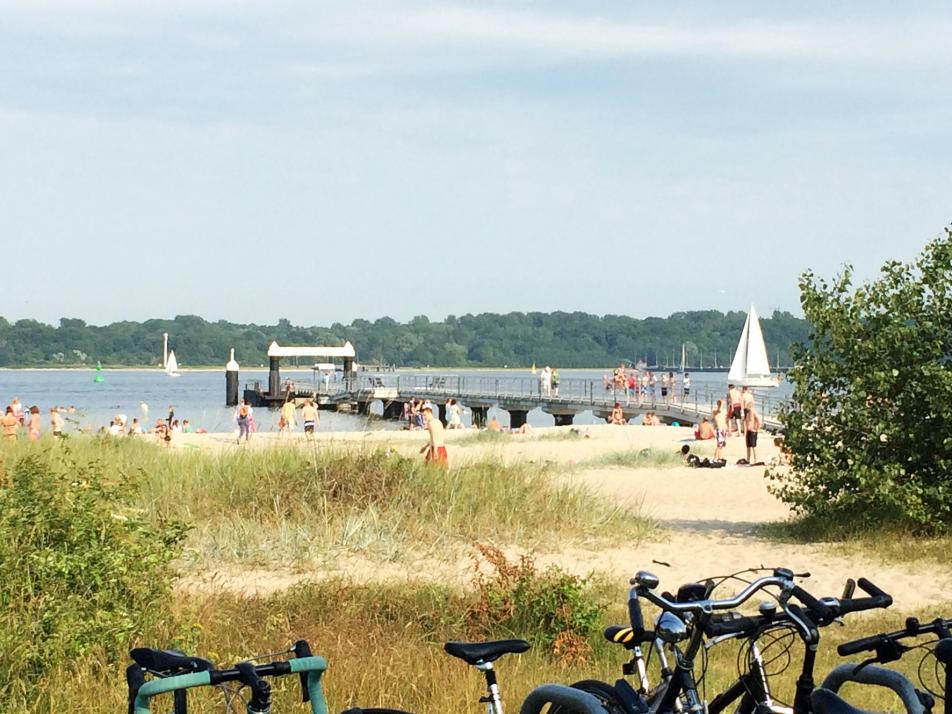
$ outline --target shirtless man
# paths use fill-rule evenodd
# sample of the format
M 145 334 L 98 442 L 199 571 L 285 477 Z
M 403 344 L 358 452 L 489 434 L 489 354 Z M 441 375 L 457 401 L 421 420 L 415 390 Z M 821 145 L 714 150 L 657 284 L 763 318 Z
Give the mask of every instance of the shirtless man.
M 723 400 L 718 400 L 712 414 L 715 428 L 716 448 L 714 454 L 714 460 L 722 459 L 722 449 L 726 446 L 728 434 L 728 422 L 723 405 Z
M 756 455 L 756 451 L 758 432 L 763 423 L 761 418 L 754 408 L 752 399 L 750 406 L 745 412 L 744 421 L 746 445 L 747 449 L 747 460 L 749 464 L 756 463 L 757 459 Z
M 318 410 L 313 404 L 311 400 L 306 400 L 304 405 L 301 411 L 304 424 L 304 432 L 308 440 L 312 440 L 315 427 L 319 425 L 320 420 Z
M 735 433 L 740 431 L 742 418 L 741 394 L 734 384 L 729 384 L 727 397 L 728 403 L 728 412 L 727 416 L 729 423 L 731 433 Z
M 708 419 L 704 417 L 696 430 L 695 437 L 698 440 L 710 440 L 715 438 L 715 429 Z
M 749 390 L 747 386 L 743 386 L 741 392 L 741 402 L 742 412 L 744 416 L 744 423 L 746 426 L 746 413 L 750 410 L 754 408 L 754 398 L 753 393 Z
M 445 434 L 443 425 L 439 420 L 433 417 L 432 409 L 429 405 L 423 408 L 423 415 L 425 426 L 429 434 L 429 443 L 422 448 L 420 453 L 426 452 L 426 462 L 436 464 L 445 468 L 448 463 L 447 454 L 445 446 Z

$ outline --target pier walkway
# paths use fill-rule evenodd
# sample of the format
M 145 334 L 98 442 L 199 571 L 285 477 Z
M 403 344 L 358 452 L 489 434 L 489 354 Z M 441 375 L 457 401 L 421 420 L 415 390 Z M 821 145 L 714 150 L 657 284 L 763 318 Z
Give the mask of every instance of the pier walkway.
M 385 418 L 400 419 L 403 414 L 403 404 L 412 399 L 429 399 L 439 410 L 444 420 L 446 400 L 455 399 L 472 411 L 473 424 L 484 425 L 489 408 L 494 406 L 509 412 L 511 428 L 517 428 L 526 422 L 528 412 L 537 408 L 553 416 L 555 425 L 571 425 L 576 414 L 590 411 L 598 418 L 608 419 L 615 402 L 620 403 L 627 420 L 652 411 L 665 423 L 697 424 L 703 416 L 709 418 L 717 399 L 725 399 L 726 390 L 715 390 L 705 386 L 692 387 L 690 395 L 679 394 L 662 401 L 659 394 L 627 397 L 624 389 L 606 388 L 601 380 L 563 379 L 557 389 L 544 393 L 537 377 L 491 377 L 448 375 L 412 375 L 386 373 L 382 374 L 359 374 L 342 380 L 295 386 L 294 398 L 313 398 L 323 408 L 356 408 L 359 413 L 369 413 L 371 403 L 382 402 Z M 764 421 L 765 430 L 774 432 L 782 429 L 776 414 L 787 401 L 761 390 L 754 392 L 756 406 Z

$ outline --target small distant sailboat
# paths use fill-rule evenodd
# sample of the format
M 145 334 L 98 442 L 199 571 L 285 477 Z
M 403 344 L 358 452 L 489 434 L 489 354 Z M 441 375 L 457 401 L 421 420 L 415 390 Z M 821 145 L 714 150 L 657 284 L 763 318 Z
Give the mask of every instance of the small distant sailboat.
M 174 350 L 169 352 L 166 365 L 166 372 L 169 377 L 178 377 L 182 375 L 178 371 L 178 367 L 177 360 L 174 353 Z
M 728 375 L 728 381 L 734 384 L 751 387 L 777 387 L 777 382 L 775 376 L 771 374 L 768 356 L 757 313 L 752 303 Z
M 680 370 L 682 374 L 686 372 L 686 348 L 685 343 L 682 343 L 681 360 Z

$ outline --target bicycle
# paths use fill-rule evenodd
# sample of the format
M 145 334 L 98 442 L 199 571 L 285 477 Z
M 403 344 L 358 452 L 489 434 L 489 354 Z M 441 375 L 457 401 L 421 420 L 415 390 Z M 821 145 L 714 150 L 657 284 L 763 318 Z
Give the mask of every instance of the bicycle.
M 209 660 L 187 655 L 179 651 L 144 648 L 133 649 L 129 654 L 134 663 L 126 668 L 128 691 L 129 714 L 152 714 L 151 701 L 157 695 L 172 693 L 174 714 L 188 714 L 188 689 L 205 686 L 221 687 L 226 696 L 226 711 L 233 711 L 232 706 L 236 699 L 244 703 L 247 714 L 271 714 L 271 683 L 265 678 L 293 674 L 299 675 L 303 703 L 310 703 L 311 714 L 328 714 L 321 679 L 326 667 L 325 658 L 312 655 L 310 647 L 305 640 L 297 640 L 288 651 L 266 655 L 293 654 L 292 658 L 256 665 L 249 661 L 239 662 L 232 668 L 216 669 Z M 375 708 L 360 710 L 369 714 L 407 714 L 398 709 Z M 250 692 L 247 702 L 242 701 L 240 690 L 247 686 Z M 228 683 L 237 682 L 238 688 L 228 688 Z M 146 675 L 153 675 L 153 679 L 146 680 Z
M 923 624 L 915 617 L 906 618 L 904 629 L 895 632 L 881 633 L 841 644 L 836 650 L 842 657 L 872 651 L 873 655 L 858 664 L 845 664 L 834 668 L 821 685 L 810 695 L 815 714 L 868 714 L 844 701 L 836 692 L 846 681 L 889 688 L 899 697 L 908 714 L 930 714 L 938 699 L 943 700 L 943 714 L 952 714 L 952 699 L 949 695 L 952 684 L 952 620 L 939 618 Z M 898 672 L 874 665 L 899 661 L 906 653 L 923 648 L 925 653 L 919 664 L 917 673 L 924 690 L 918 689 L 908 678 Z M 925 664 L 930 657 L 935 659 L 934 673 L 939 685 L 935 690 L 925 682 Z M 928 644 L 906 645 L 901 640 L 920 637 L 925 635 L 935 635 L 934 647 L 930 649 Z
M 503 704 L 498 685 L 493 662 L 506 654 L 524 653 L 530 649 L 530 643 L 524 640 L 512 639 L 506 640 L 479 642 L 450 641 L 444 644 L 444 650 L 452 656 L 460 659 L 474 667 L 484 675 L 486 686 L 486 694 L 479 698 L 479 702 L 486 704 L 486 714 L 503 714 Z M 530 691 L 520 709 L 520 714 L 539 714 L 549 704 L 549 713 L 555 708 L 576 714 L 604 714 L 601 704 L 595 697 L 583 691 L 562 685 L 554 684 L 543 684 Z
M 574 685 L 597 696 L 609 712 L 639 714 L 680 710 L 718 714 L 739 699 L 738 712 L 809 712 L 809 694 L 814 689 L 813 672 L 818 634 L 817 627 L 829 624 L 842 615 L 864 609 L 889 606 L 893 599 L 867 580 L 861 578 L 860 585 L 870 597 L 851 599 L 855 584 L 850 580 L 843 598 L 818 600 L 794 583 L 793 571 L 778 567 L 772 574 L 749 583 L 741 594 L 726 600 L 711 600 L 713 588 L 750 570 L 702 583 L 690 583 L 681 587 L 676 596 L 653 593 L 660 581 L 653 574 L 642 571 L 633 578 L 628 604 L 631 628 L 615 626 L 605 629 L 606 638 L 623 644 L 634 651 L 633 659 L 622 668 L 625 675 L 638 674 L 638 691 L 622 678 L 612 685 L 587 679 Z M 793 709 L 777 705 L 772 697 L 762 655 L 756 642 L 765 634 L 777 628 L 794 628 L 804 641 L 805 656 Z M 694 675 L 694 658 L 719 642 L 740 637 L 748 639 L 749 667 L 731 687 L 712 701 L 709 707 L 702 701 Z M 757 616 L 742 616 L 732 611 L 758 591 L 771 586 L 780 587 L 780 594 L 776 598 L 784 612 L 778 613 L 773 603 L 763 604 Z M 640 644 L 650 642 L 660 659 L 661 681 L 652 691 L 648 686 Z M 645 630 L 639 599 L 643 597 L 663 609 L 653 631 Z M 670 667 L 664 655 L 666 647 L 677 662 L 674 668 Z M 794 597 L 804 605 L 805 609 L 789 601 Z M 714 610 L 731 610 L 726 615 Z

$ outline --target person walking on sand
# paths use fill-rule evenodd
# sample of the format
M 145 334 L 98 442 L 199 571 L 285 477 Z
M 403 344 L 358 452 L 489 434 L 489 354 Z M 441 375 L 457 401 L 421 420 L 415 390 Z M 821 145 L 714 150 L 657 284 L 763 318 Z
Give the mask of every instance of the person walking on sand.
M 239 431 L 236 443 L 241 444 L 242 435 L 244 435 L 246 444 L 250 438 L 251 407 L 243 400 L 241 400 L 236 411 L 236 419 Z
M 41 418 L 39 408 L 34 404 L 29 411 L 29 418 L 27 423 L 28 433 L 28 438 L 32 441 L 38 440 L 41 433 Z
M 319 425 L 320 420 L 318 410 L 310 399 L 305 401 L 302 411 L 303 426 L 306 439 L 310 441 L 313 439 L 315 427 Z
M 451 398 L 447 404 L 447 412 L 449 416 L 448 425 L 447 429 L 451 429 L 455 430 L 464 428 L 461 422 L 462 409 L 457 400 Z
M 282 407 L 282 415 L 285 421 L 285 426 L 288 432 L 293 432 L 296 428 L 296 405 L 293 399 L 287 399 Z
M 712 414 L 715 430 L 716 446 L 713 459 L 717 460 L 722 458 L 722 449 L 727 445 L 728 429 L 728 424 L 726 415 L 723 406 L 723 400 L 718 399 Z
M 12 405 L 6 407 L 5 413 L 2 419 L 0 419 L 0 428 L 2 428 L 2 437 L 4 441 L 16 441 L 17 437 L 17 432 L 19 425 L 19 421 L 14 414 Z
M 443 425 L 439 420 L 433 417 L 432 408 L 428 406 L 423 408 L 423 415 L 426 428 L 429 433 L 429 443 L 422 448 L 420 453 L 426 452 L 425 462 L 446 468 L 448 464 L 447 452 L 445 446 L 445 434 Z
M 747 447 L 747 460 L 748 464 L 753 464 L 757 462 L 756 450 L 758 433 L 762 425 L 762 420 L 751 401 L 750 407 L 745 412 L 744 420 L 746 447 Z

